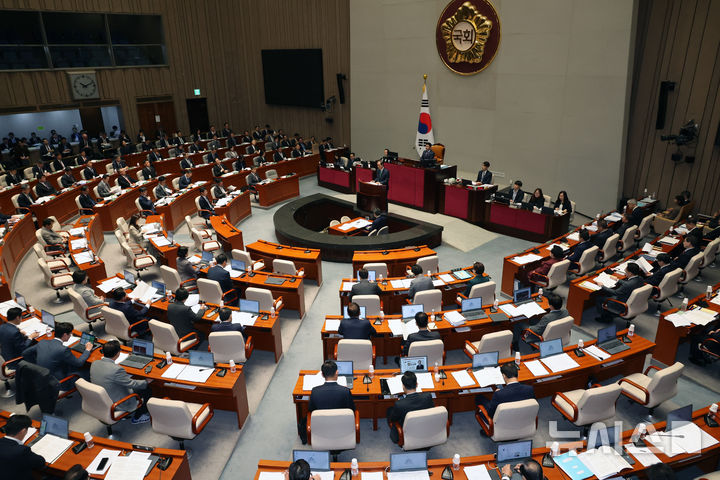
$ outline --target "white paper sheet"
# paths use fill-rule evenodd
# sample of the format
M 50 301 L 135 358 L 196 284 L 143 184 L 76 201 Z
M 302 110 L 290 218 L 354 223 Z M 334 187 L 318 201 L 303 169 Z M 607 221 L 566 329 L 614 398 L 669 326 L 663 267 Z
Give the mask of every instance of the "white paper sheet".
M 37 428 L 30 426 L 32 427 L 28 427 L 27 432 L 23 439 L 22 438 L 22 443 L 25 444 L 38 430 Z
M 258 315 L 249 313 L 249 312 L 232 311 L 231 316 L 231 323 L 238 323 L 244 327 L 249 326 L 253 326 L 258 318 Z
M 83 249 L 87 247 L 87 239 L 83 238 L 79 239 L 71 240 L 71 248 L 74 250 Z
M 446 283 L 451 283 L 455 281 L 455 279 L 449 274 L 441 274 L 437 277 L 442 280 Z
M 304 375 L 303 378 L 303 387 L 302 387 L 304 391 L 311 391 L 314 387 L 322 385 L 326 382 L 320 371 L 316 374 L 312 375 Z
M 108 471 L 112 464 L 114 460 L 118 457 L 121 452 L 118 450 L 102 449 L 95 458 L 88 466 L 87 470 L 90 475 L 104 475 Z M 103 458 L 108 458 L 106 464 L 102 470 L 99 470 L 98 467 Z
M 666 316 L 665 319 L 671 322 L 676 327 L 683 327 L 692 325 L 690 318 L 686 312 L 679 311 L 672 314 Z
M 510 317 L 512 318 L 515 317 L 520 316 L 521 314 L 518 310 L 513 304 L 510 303 L 506 304 L 499 305 L 499 309 Z
M 113 462 L 104 480 L 142 480 L 144 477 L 147 470 L 151 463 L 151 460 L 134 457 L 122 457 L 118 456 Z
M 71 334 L 71 335 L 67 341 L 63 342 L 62 341 L 63 346 L 68 347 L 72 345 L 77 342 L 80 338 Z
M 596 291 L 601 289 L 602 288 L 598 285 L 590 281 L 586 280 L 582 282 L 581 281 L 580 286 L 592 291 Z
M 142 303 L 146 303 L 151 300 L 153 296 L 157 293 L 157 289 L 153 287 L 141 280 L 136 282 L 136 287 L 128 295 L 129 298 L 137 300 Z
M 481 465 L 467 466 L 463 468 L 465 475 L 468 480 L 492 480 L 488 472 L 486 465 L 480 464 Z
M 259 480 L 285 480 L 285 477 L 283 472 L 260 472 L 258 479 Z
M 574 232 L 566 236 L 567 241 L 568 240 L 575 241 L 580 241 L 579 232 Z
M 384 479 L 382 470 L 377 472 L 361 472 L 361 480 L 382 480 Z
M 76 264 L 80 265 L 92 262 L 95 258 L 93 254 L 90 252 L 79 252 L 81 253 L 76 253 L 72 255 L 74 260 Z
M 391 331 L 393 336 L 401 336 L 403 333 L 403 324 L 402 320 L 396 319 L 389 319 L 388 322 L 388 327 L 389 327 Z
M 342 282 L 341 291 L 345 292 L 349 292 L 351 291 L 353 286 L 359 282 Z
M 10 300 L 0 303 L 0 312 L 3 316 L 7 316 L 7 313 L 10 308 L 18 308 L 22 309 L 22 308 L 18 303 L 13 300 Z
M 678 243 L 679 239 L 673 237 L 667 236 L 666 235 L 657 242 L 669 245 L 674 245 Z
M 166 371 L 162 374 L 162 378 L 176 379 L 181 373 L 185 367 L 185 364 L 174 363 L 168 367 Z
M 547 312 L 539 305 L 535 302 L 528 302 L 521 305 L 516 308 L 516 309 L 520 314 L 530 318 L 537 315 L 543 315 Z
M 387 472 L 387 480 L 429 480 L 430 478 L 429 474 L 427 470 L 420 470 L 422 471 L 402 472 Z
M 645 467 L 658 463 L 661 463 L 661 460 L 653 453 L 649 447 L 637 447 L 632 444 L 628 444 L 624 446 L 628 453 L 630 454 Z
M 500 371 L 500 367 L 488 367 L 473 371 L 473 374 L 478 383 L 480 387 L 487 387 L 493 385 L 504 385 L 505 383 L 504 379 Z
M 73 228 L 69 230 L 69 234 L 72 236 L 84 236 L 86 229 L 85 227 L 76 227 L 78 228 Z
M 464 316 L 457 310 L 452 310 L 454 311 L 449 311 L 444 313 L 443 318 L 454 327 L 456 327 L 464 324 L 466 320 Z
M 170 245 L 170 241 L 164 236 L 153 237 L 153 243 L 159 247 L 167 246 Z
M 578 459 L 600 480 L 602 480 L 618 473 L 627 468 L 631 468 L 627 461 L 622 458 L 612 447 L 602 447 L 598 449 L 592 449 L 578 454 Z
M 546 366 L 554 373 L 556 373 L 575 368 L 579 367 L 579 364 L 566 353 L 554 355 L 545 358 L 540 361 Z
M 129 356 L 129 353 L 127 353 L 121 352 L 118 357 L 115 361 L 115 363 L 119 365 L 121 363 L 126 360 Z
M 200 295 L 198 294 L 189 294 L 189 295 L 185 302 L 184 302 L 186 306 L 192 307 L 199 304 L 200 299 Z
M 587 346 L 583 349 L 585 353 L 589 354 L 597 359 L 601 361 L 605 360 L 611 357 L 611 355 L 595 345 L 590 345 L 592 346 Z
M 341 321 L 342 320 L 336 319 L 326 319 L 325 324 L 325 330 L 331 332 L 337 332 L 339 328 Z
M 616 278 L 604 272 L 602 272 L 595 277 L 593 281 L 597 284 L 609 288 L 615 287 L 617 280 Z
M 476 383 L 474 379 L 470 375 L 467 370 L 462 370 L 452 371 L 451 373 L 453 377 L 460 387 L 462 388 L 470 386 L 474 386 Z
M 544 257 L 534 254 L 530 253 L 525 255 L 514 257 L 510 260 L 520 265 L 522 265 L 533 262 L 539 260 L 540 260 Z
M 529 369 L 532 374 L 537 377 L 540 376 L 548 375 L 549 373 L 542 364 L 539 360 L 534 360 L 525 362 L 525 366 Z
M 74 440 L 64 439 L 51 434 L 47 434 L 31 447 L 31 450 L 35 453 L 43 457 L 47 463 L 53 463 L 66 451 L 74 444 Z
M 390 377 L 386 379 L 390 393 L 390 394 L 395 395 L 399 394 L 403 392 L 403 386 L 401 380 L 401 375 Z
M 434 388 L 433 373 L 427 372 L 421 373 L 416 373 L 418 387 L 424 390 L 431 390 Z
M 41 320 L 36 317 L 33 317 L 29 319 L 21 322 L 18 327 L 24 335 L 29 336 L 33 333 L 45 334 L 49 327 L 41 322 Z
M 391 279 L 390 284 L 393 289 L 402 289 L 406 288 L 404 283 L 403 280 L 392 280 Z
M 188 381 L 192 382 L 201 383 L 205 383 L 207 380 L 213 373 L 215 369 L 211 367 L 202 367 L 191 365 L 186 365 L 182 372 L 175 378 L 178 380 Z

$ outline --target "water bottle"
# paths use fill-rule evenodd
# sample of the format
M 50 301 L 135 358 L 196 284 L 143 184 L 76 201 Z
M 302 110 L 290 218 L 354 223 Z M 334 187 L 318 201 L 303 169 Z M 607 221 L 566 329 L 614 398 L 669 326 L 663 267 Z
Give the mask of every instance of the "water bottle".
M 458 471 L 460 468 L 460 455 L 456 453 L 457 454 L 454 454 L 452 462 L 452 468 L 454 471 Z
M 356 476 L 359 475 L 359 467 L 358 462 L 356 458 L 353 458 L 351 461 L 351 474 L 352 476 Z
M 371 363 L 368 368 L 368 375 L 370 379 L 374 378 L 374 367 Z
M 540 287 L 538 291 L 537 302 L 540 303 L 541 303 L 543 295 L 543 289 L 541 288 Z
M 493 303 L 492 309 L 494 313 L 495 312 L 498 310 L 498 305 L 499 303 L 497 299 L 495 299 Z
M 88 449 L 92 449 L 94 446 L 94 441 L 92 436 L 89 432 L 85 432 L 84 435 L 84 439 Z
M 687 310 L 688 304 L 688 299 L 689 298 L 685 297 L 682 302 L 681 309 L 681 311 L 685 312 Z
M 515 364 L 519 367 L 521 363 L 521 355 L 519 351 L 515 353 Z
M 431 312 L 431 317 L 430 321 L 434 323 L 435 321 L 435 311 L 433 308 Z
M 434 367 L 434 374 L 435 380 L 437 383 L 440 379 L 439 368 L 438 362 L 435 362 Z
M 706 300 L 711 300 L 712 294 L 712 288 L 709 284 L 706 289 Z
M 383 275 L 381 274 L 378 275 L 379 283 L 382 283 L 383 281 Z
M 380 320 L 383 321 L 384 319 L 384 311 L 382 310 L 380 310 L 379 313 Z
M 276 313 L 274 305 L 272 306 L 271 306 L 270 310 L 271 318 L 275 318 L 275 315 Z
M 170 352 L 166 352 L 166 361 L 167 365 L 171 365 L 173 363 L 172 356 Z
M 582 339 L 579 339 L 578 342 L 578 349 L 581 350 L 584 348 L 584 343 Z
M 230 359 L 229 362 L 229 366 L 231 374 L 236 372 L 236 365 L 233 359 Z
M 710 404 L 709 411 L 712 416 L 714 416 L 717 414 L 718 408 L 718 404 L 716 403 Z
M 628 329 L 627 336 L 629 337 L 633 337 L 634 335 L 635 325 L 631 323 Z
M 560 451 L 560 447 L 559 442 L 553 442 L 551 445 L 551 456 L 553 456 L 554 457 L 559 455 Z

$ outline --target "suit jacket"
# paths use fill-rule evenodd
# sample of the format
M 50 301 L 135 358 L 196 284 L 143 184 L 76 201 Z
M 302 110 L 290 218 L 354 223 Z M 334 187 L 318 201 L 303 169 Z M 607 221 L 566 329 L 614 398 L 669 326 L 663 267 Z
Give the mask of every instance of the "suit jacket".
M 193 332 L 197 332 L 197 330 L 194 326 L 194 322 L 199 322 L 202 320 L 201 316 L 193 312 L 190 307 L 180 302 L 173 302 L 168 305 L 168 319 L 175 329 L 177 335 L 181 338 Z
M 54 150 L 51 145 L 47 145 L 41 144 L 39 148 L 41 157 L 46 157 L 46 160 L 50 158 L 54 155 Z
M 208 198 L 204 196 L 199 196 L 199 206 L 203 211 L 198 212 L 199 215 L 209 221 L 210 216 L 215 214 L 214 208 L 212 204 Z
M 430 393 L 419 393 L 415 392 L 407 395 L 402 398 L 398 399 L 389 414 L 389 419 L 393 422 L 395 422 L 402 426 L 405 418 L 409 412 L 426 409 L 434 407 L 434 402 Z
M 72 288 L 80 295 L 89 307 L 103 303 L 103 300 L 95 294 L 94 290 L 89 285 L 83 284 L 74 284 Z
M 36 193 L 38 197 L 42 197 L 50 195 L 55 195 L 57 192 L 55 188 L 51 184 L 47 182 L 38 182 L 35 187 Z
M 297 149 L 293 149 L 291 152 L 292 159 L 293 158 L 297 158 L 303 156 L 303 152 L 301 150 Z
M 255 154 L 253 153 L 259 152 L 259 148 L 257 146 L 249 145 L 246 148 L 246 153 L 249 154 Z
M 223 332 L 234 331 L 242 333 L 244 332 L 242 325 L 238 323 L 233 323 L 230 321 L 222 321 L 218 322 L 214 322 L 211 328 L 211 332 Z
M 534 390 L 532 386 L 517 382 L 505 385 L 504 387 L 495 391 L 487 407 L 487 411 L 490 417 L 492 418 L 498 406 L 503 403 L 534 399 Z
M 374 219 L 372 223 L 368 228 L 368 231 L 377 230 L 378 230 L 383 227 L 387 224 L 387 217 L 385 214 L 381 214 L 381 215 Z
M 559 262 L 563 260 L 563 258 L 556 258 L 552 257 L 547 259 L 542 262 L 540 266 L 528 273 L 528 278 L 530 278 L 534 275 L 546 275 L 549 273 L 550 269 L 554 264 Z
M 641 277 L 637 276 L 630 278 L 619 280 L 614 289 L 608 289 L 606 286 L 601 289 L 606 293 L 608 293 L 610 297 L 621 302 L 626 302 L 634 290 L 643 286 L 645 282 Z
M 376 170 L 376 179 L 375 177 L 376 182 L 380 183 L 387 186 L 389 182 L 390 175 L 389 171 L 385 168 L 381 169 Z
M 139 198 L 139 202 L 142 209 L 144 210 L 148 210 L 154 213 L 155 215 L 155 209 L 154 204 L 151 199 L 146 196 L 142 195 Z
M 482 184 L 492 184 L 492 172 L 488 170 L 482 171 L 484 170 L 480 170 L 478 173 L 476 181 L 481 183 Z
M 65 169 L 68 165 L 62 160 L 55 159 L 52 164 L 55 171 L 60 171 Z
M 156 178 L 157 176 L 156 170 L 154 166 L 150 165 L 152 166 L 146 167 L 145 166 L 142 170 L 143 175 L 145 178 L 147 180 L 151 178 Z
M 24 350 L 31 346 L 32 341 L 23 334 L 17 326 L 8 322 L 0 324 L 0 353 L 2 353 L 4 360 L 7 361 L 21 356 Z
M 202 146 L 198 144 L 193 143 L 188 147 L 188 151 L 191 153 L 197 153 L 202 151 Z
M 136 152 L 136 147 L 133 145 L 128 144 L 120 147 L 120 154 L 123 155 L 128 155 Z
M 141 310 L 136 309 L 131 301 L 119 302 L 115 300 L 111 300 L 108 307 L 122 312 L 125 316 L 127 320 L 130 324 L 134 324 L 143 319 L 148 311 L 148 307 L 144 306 Z
M 257 174 L 251 172 L 246 178 L 246 182 L 249 187 L 251 187 L 260 182 L 261 182 L 261 180 Z
M 85 179 L 90 179 L 99 176 L 98 172 L 92 166 L 88 165 L 87 167 L 83 169 L 83 175 Z
M 407 356 L 409 351 L 410 346 L 413 342 L 420 341 L 425 341 L 441 339 L 440 333 L 436 331 L 420 330 L 420 331 L 409 335 L 407 339 L 403 343 L 403 355 Z
M 223 293 L 227 292 L 233 289 L 233 284 L 229 272 L 219 265 L 216 265 L 208 269 L 207 276 L 208 279 L 217 281 L 220 285 Z
M 430 166 L 435 166 L 436 162 L 435 153 L 430 149 L 428 150 L 423 150 L 420 160 L 420 165 L 425 167 Z
M 108 184 L 104 181 L 100 181 L 97 186 L 98 194 L 102 197 L 108 197 L 112 195 L 111 190 Z
M 179 180 L 179 187 L 180 189 L 184 189 L 188 187 L 192 182 L 193 181 L 184 175 L 182 175 Z
M 591 236 L 591 240 L 593 244 L 597 246 L 601 249 L 603 248 L 605 243 L 610 236 L 615 233 L 610 229 L 606 229 L 605 231 L 599 232 Z
M 41 456 L 33 452 L 29 446 L 21 445 L 12 439 L 4 437 L 0 439 L 0 462 L 3 466 L 3 472 L 4 478 L 16 480 L 33 480 L 32 470 L 39 470 L 45 468 L 45 459 Z
M 154 194 L 157 199 L 160 199 L 170 195 L 170 194 L 166 189 L 165 187 L 161 185 L 157 185 L 154 190 Z
M 575 246 L 572 253 L 566 258 L 572 262 L 578 262 L 585 251 L 590 248 L 594 246 L 592 240 L 587 240 L 589 241 L 584 241 L 577 244 Z
M 123 189 L 127 189 L 132 188 L 135 182 L 127 175 L 119 175 L 118 178 L 118 185 Z
M 242 158 L 238 158 L 237 160 L 233 162 L 233 170 L 238 171 L 242 171 L 245 167 L 244 161 Z
M 71 186 L 75 183 L 76 183 L 76 180 L 72 174 L 73 173 L 65 173 L 61 178 L 61 183 L 63 187 L 63 188 L 67 188 Z
M 351 298 L 356 295 L 381 295 L 382 291 L 377 284 L 364 279 L 360 281 L 351 287 Z
M 197 274 L 195 270 L 192 265 L 187 258 L 177 257 L 177 270 L 179 274 L 182 282 L 184 281 L 197 278 Z
M 691 259 L 700 252 L 700 249 L 696 247 L 686 249 L 676 258 L 670 263 L 673 268 L 680 268 L 684 269 L 688 264 Z
M 262 140 L 263 136 L 261 132 L 257 131 L 253 131 L 255 132 L 252 132 L 252 137 L 257 140 Z
M 283 154 L 279 152 L 275 152 L 273 155 L 273 161 L 275 162 L 279 162 L 283 160 L 284 158 Z
M 183 158 L 180 162 L 180 166 L 183 170 L 192 168 L 195 166 L 194 165 L 193 161 L 189 158 Z
M 213 154 L 214 153 L 208 153 L 204 158 L 205 163 L 209 164 L 213 164 L 215 160 L 216 159 L 220 159 L 219 155 L 217 153 Z
M 313 388 L 310 395 L 308 410 L 311 412 L 316 410 L 335 409 L 342 409 L 347 408 L 355 410 L 354 403 L 350 389 L 342 386 L 335 382 L 327 382 L 324 384 Z
M 619 236 L 620 241 L 627 230 L 627 229 L 634 225 L 633 224 L 633 223 L 629 221 L 630 222 L 622 222 L 615 231 L 614 233 L 618 234 Z
M 524 192 L 520 189 L 516 191 L 512 188 L 509 194 L 509 197 L 512 203 L 519 203 L 523 201 L 524 196 Z
M 18 184 L 22 182 L 23 178 L 18 174 L 13 175 L 12 173 L 8 173 L 5 177 L 6 183 L 9 185 L 13 185 Z
M 421 291 L 433 289 L 434 287 L 431 278 L 424 275 L 416 277 L 412 280 L 408 292 L 408 298 L 413 300 L 416 293 Z
M 90 370 L 90 381 L 94 384 L 103 387 L 107 392 L 113 403 L 133 393 L 146 389 L 148 385 L 147 380 L 135 380 L 119 365 L 118 365 L 111 359 L 104 357 L 99 360 L 91 363 Z M 137 408 L 137 403 L 136 399 L 130 399 L 120 405 L 123 410 L 133 410 Z
M 32 173 L 34 178 L 39 178 L 43 172 L 47 174 L 51 172 L 50 171 L 44 167 L 41 167 L 37 165 L 32 166 Z
M 231 148 L 237 145 L 237 139 L 233 137 L 228 137 L 226 141 L 226 146 L 227 148 Z
M 338 332 L 343 338 L 348 339 L 368 340 L 377 333 L 373 325 L 367 319 L 351 318 L 343 318 L 341 321 Z
M 20 193 L 17 200 L 18 202 L 19 207 L 23 208 L 27 208 L 31 206 L 33 204 L 33 200 L 31 196 L 29 195 L 24 193 Z
M 226 171 L 225 167 L 221 164 L 219 164 L 213 166 L 212 171 L 214 177 L 219 177 L 223 175 Z
M 49 229 L 43 227 L 40 231 L 41 231 L 41 235 L 44 241 L 49 245 L 56 245 L 63 244 L 64 240 L 62 236 L 55 232 Z
M 87 156 L 83 156 L 81 155 L 77 157 L 76 158 L 76 164 L 79 165 L 85 165 L 89 163 L 89 159 Z
M 150 143 L 142 143 L 142 151 L 145 152 L 151 152 L 151 151 L 154 146 L 154 144 Z
M 488 282 L 491 278 L 488 276 L 475 274 L 475 276 L 468 281 L 468 285 L 464 293 L 465 296 L 469 296 L 471 290 L 474 285 L 480 284 Z M 487 303 L 489 302 L 484 302 Z
M 552 310 L 544 315 L 535 325 L 529 327 L 533 332 L 539 334 L 537 335 L 542 335 L 545 329 L 550 322 L 561 319 L 567 317 L 569 314 L 567 310 L 562 308 L 558 310 Z
M 217 185 L 213 187 L 213 194 L 215 198 L 220 199 L 226 197 L 227 195 L 226 191 L 218 185 Z
M 676 269 L 670 264 L 661 267 L 658 269 L 645 279 L 645 283 L 652 285 L 657 287 L 665 276 L 668 273 Z
M 529 201 L 530 206 L 540 208 L 540 209 L 544 207 L 545 201 L 544 197 L 536 197 L 532 195 Z
M 22 355 L 26 360 L 48 369 L 53 376 L 59 381 L 63 379 L 84 365 L 91 352 L 87 350 L 83 350 L 83 354 L 76 358 L 68 347 L 63 346 L 59 339 L 54 339 L 40 342 L 25 349 Z

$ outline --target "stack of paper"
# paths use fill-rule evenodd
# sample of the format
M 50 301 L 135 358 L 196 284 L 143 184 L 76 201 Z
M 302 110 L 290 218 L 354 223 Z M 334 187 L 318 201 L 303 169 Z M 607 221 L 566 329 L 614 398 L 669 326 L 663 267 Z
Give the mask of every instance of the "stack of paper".
M 542 259 L 542 257 L 538 255 L 530 253 L 522 256 L 517 256 L 512 258 L 511 260 L 516 263 L 520 265 L 522 265 L 536 261 Z
M 575 368 L 579 367 L 579 364 L 574 360 L 566 353 L 554 355 L 545 358 L 540 361 L 546 366 L 554 373 L 556 373 Z
M 390 393 L 390 394 L 395 395 L 404 392 L 401 380 L 401 376 L 397 375 L 397 376 L 390 377 L 386 379 Z
M 304 375 L 303 378 L 303 387 L 302 387 L 304 391 L 311 391 L 314 387 L 322 385 L 326 382 L 320 371 L 316 374 L 312 375 Z
M 353 228 L 353 223 L 346 223 L 348 224 L 343 224 L 336 227 L 339 230 L 343 231 L 347 231 Z
M 118 450 L 102 449 L 100 452 L 90 464 L 87 468 L 88 473 L 91 475 L 104 475 L 108 470 L 111 466 L 114 460 L 118 457 L 121 452 Z M 103 469 L 98 468 L 99 464 L 104 458 L 108 459 Z
M 264 472 L 264 471 L 259 473 L 258 480 L 285 480 L 285 476 L 283 472 Z
M 157 292 L 157 289 L 153 287 L 141 280 L 139 280 L 136 285 L 132 292 L 128 293 L 128 297 L 132 299 L 136 299 L 142 303 L 148 303 Z
M 390 283 L 393 289 L 407 289 L 409 288 L 412 281 L 412 279 L 400 279 L 396 280 L 391 280 Z
M 588 280 L 586 280 L 582 282 L 581 281 L 580 286 L 592 291 L 596 291 L 601 289 L 601 287 L 594 283 Z
M 424 372 L 422 373 L 416 373 L 417 382 L 419 389 L 426 390 L 432 390 L 434 387 L 433 374 L 428 372 Z
M 446 284 L 445 283 L 442 279 L 436 278 L 434 279 L 433 280 L 433 286 L 436 287 L 442 286 Z
M 672 314 L 666 316 L 665 319 L 671 322 L 676 327 L 682 327 L 691 326 L 692 324 L 689 317 L 686 312 L 679 311 Z
M 349 292 L 352 290 L 352 286 L 353 286 L 358 282 L 342 282 L 341 289 L 341 291 L 345 292 Z
M 669 245 L 674 245 L 678 243 L 679 239 L 673 237 L 667 236 L 665 236 L 659 240 L 659 243 L 661 243 Z
M 611 355 L 595 345 L 584 347 L 584 352 L 588 354 L 601 361 L 605 360 L 611 357 Z
M 602 480 L 616 474 L 625 469 L 631 468 L 631 465 L 616 451 L 611 447 L 600 447 L 602 448 L 588 450 L 579 454 L 578 459 L 600 480 Z
M 157 222 L 153 222 L 155 223 L 150 223 L 146 224 L 141 227 L 141 231 L 143 234 L 147 234 L 157 232 L 162 230 L 161 225 Z
M 452 371 L 451 373 L 453 377 L 460 387 L 463 388 L 470 386 L 474 386 L 476 382 L 470 375 L 467 370 L 463 369 L 463 370 Z
M 594 278 L 594 282 L 599 285 L 604 286 L 608 288 L 613 288 L 617 282 L 616 278 L 604 272 L 602 272 Z
M 517 316 L 524 316 L 528 318 L 538 315 L 542 315 L 546 313 L 544 309 L 539 305 L 535 302 L 528 302 L 516 307 L 516 312 L 520 314 Z
M 454 327 L 464 324 L 466 320 L 464 316 L 458 311 L 449 311 L 443 314 L 443 318 Z
M 242 325 L 243 327 L 252 326 L 254 325 L 258 317 L 258 315 L 247 312 L 232 311 L 231 316 L 231 322 L 233 323 Z
M 606 222 L 614 222 L 619 221 L 623 218 L 621 214 L 617 212 L 613 212 L 605 217 Z
M 213 373 L 215 369 L 212 367 L 203 367 L 192 365 L 185 365 L 181 372 L 177 375 L 176 379 L 186 381 L 201 383 L 205 383 L 207 380 Z
M 400 472 L 387 472 L 387 480 L 429 480 L 430 478 L 429 474 L 427 470 L 420 470 L 422 471 Z
M 577 231 L 570 234 L 566 237 L 568 241 L 569 240 L 574 241 L 578 241 L 580 240 L 579 233 Z
M 104 480 L 142 480 L 152 462 L 149 458 L 143 458 L 135 456 L 128 456 L 126 457 L 118 456 L 113 462 Z
M 74 250 L 78 250 L 83 249 L 87 247 L 87 239 L 83 238 L 72 240 L 71 239 L 70 245 L 71 243 L 71 249 Z
M 119 287 L 126 288 L 131 285 L 122 278 L 116 276 L 108 279 L 98 284 L 98 288 L 105 293 L 107 293 L 114 289 Z
M 45 334 L 49 327 L 41 322 L 41 320 L 36 317 L 33 317 L 29 319 L 20 323 L 18 327 L 24 335 L 29 336 L 34 333 Z
M 658 463 L 661 463 L 661 460 L 654 454 L 650 448 L 646 447 L 637 447 L 632 444 L 623 445 L 629 454 L 630 454 L 645 467 Z
M 46 434 L 36 443 L 30 449 L 35 453 L 43 457 L 47 463 L 53 463 L 66 451 L 73 445 L 74 441 L 69 439 L 64 439 L 50 434 Z
M 224 268 L 229 274 L 232 278 L 238 277 L 242 274 L 245 273 L 244 271 L 234 270 L 229 262 Z
M 74 260 L 76 264 L 80 265 L 82 264 L 89 263 L 95 260 L 95 259 L 94 255 L 90 252 L 79 252 L 81 253 L 73 254 L 73 260 Z
M 499 305 L 499 309 L 502 311 L 511 318 L 520 316 L 522 315 L 518 310 L 513 304 L 501 304 L 503 305 Z
M 198 305 L 199 303 L 200 298 L 199 294 L 189 294 L 189 295 L 185 302 L 184 302 L 186 306 L 192 307 Z
M 69 230 L 69 234 L 73 236 L 84 236 L 85 230 L 86 232 L 86 227 L 76 227 L 78 228 L 73 228 Z
M 505 383 L 504 378 L 500 371 L 500 367 L 487 367 L 482 369 L 473 371 L 473 373 L 476 380 L 480 387 L 487 387 L 493 385 L 504 385 Z
M 696 423 L 687 423 L 679 427 L 674 427 L 671 432 L 665 432 L 661 434 L 655 433 L 646 437 L 651 443 L 657 447 L 664 453 L 670 457 L 678 454 L 685 453 L 691 454 L 699 452 L 704 449 L 720 443 L 716 438 L 703 430 Z
M 542 364 L 539 360 L 534 360 L 525 362 L 525 366 L 529 369 L 532 374 L 537 377 L 542 376 L 550 374 L 549 373 Z
M 451 283 L 454 281 L 453 277 L 449 274 L 441 274 L 437 277 L 442 280 L 446 283 Z
M 336 319 L 326 319 L 325 324 L 325 330 L 329 332 L 334 332 L 338 331 L 341 321 L 342 320 Z
M 156 246 L 161 247 L 170 245 L 170 241 L 164 236 L 157 236 L 153 238 L 153 242 Z
M 706 308 L 694 308 L 687 311 L 686 313 L 689 318 L 691 322 L 697 325 L 705 326 L 716 318 L 717 313 L 713 311 Z
M 1 303 L 0 304 L 0 312 L 3 316 L 7 316 L 7 313 L 9 309 L 14 308 L 20 308 L 22 311 L 22 308 L 18 303 L 13 300 L 9 300 Z
M 487 467 L 483 464 L 478 465 L 464 467 L 463 470 L 468 480 L 492 480 L 487 470 Z
M 711 303 L 715 304 L 720 305 L 720 295 L 715 295 L 710 302 Z

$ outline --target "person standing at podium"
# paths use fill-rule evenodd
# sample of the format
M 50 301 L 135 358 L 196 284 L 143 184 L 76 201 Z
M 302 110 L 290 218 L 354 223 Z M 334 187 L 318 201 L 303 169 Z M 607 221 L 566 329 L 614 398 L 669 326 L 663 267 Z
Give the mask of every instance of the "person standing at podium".
M 420 167 L 431 168 L 436 166 L 436 159 L 434 151 L 431 148 L 431 143 L 425 143 L 425 149 L 422 154 L 420 160 Z
M 481 169 L 478 173 L 476 182 L 481 183 L 479 184 L 485 185 L 492 184 L 492 173 L 493 172 L 489 171 L 490 164 L 488 161 L 484 161 L 481 167 Z
M 381 159 L 378 163 L 378 166 L 375 177 L 375 181 L 383 185 L 388 186 L 389 182 L 390 175 L 388 170 L 384 167 L 384 163 Z

